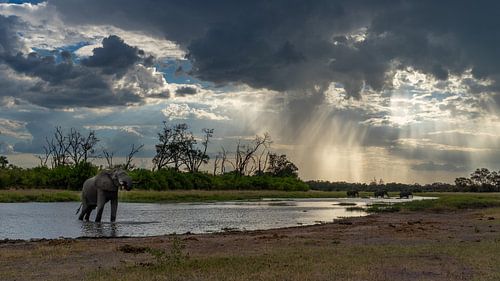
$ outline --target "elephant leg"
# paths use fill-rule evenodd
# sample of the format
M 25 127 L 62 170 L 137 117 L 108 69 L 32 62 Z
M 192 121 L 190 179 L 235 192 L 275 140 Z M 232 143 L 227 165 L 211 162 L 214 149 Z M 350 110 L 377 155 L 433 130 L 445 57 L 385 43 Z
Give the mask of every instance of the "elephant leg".
M 89 206 L 87 212 L 85 216 L 85 220 L 88 221 L 89 221 L 89 220 L 91 213 L 95 207 L 96 206 Z
M 80 212 L 80 215 L 78 217 L 79 220 L 83 220 L 83 216 L 85 215 L 85 212 L 87 212 L 87 206 L 82 206 L 82 208 Z
M 118 200 L 117 198 L 113 198 L 112 200 L 111 198 L 111 222 L 115 222 L 116 218 L 118 204 Z
M 81 220 L 83 220 L 84 216 L 87 211 L 88 207 L 86 204 L 83 204 L 81 208 L 81 211 L 78 219 Z
M 103 209 L 104 211 L 104 206 L 106 202 L 106 197 L 104 191 L 100 190 L 98 190 L 97 199 L 97 213 L 96 215 L 95 222 L 100 222 L 102 217 Z

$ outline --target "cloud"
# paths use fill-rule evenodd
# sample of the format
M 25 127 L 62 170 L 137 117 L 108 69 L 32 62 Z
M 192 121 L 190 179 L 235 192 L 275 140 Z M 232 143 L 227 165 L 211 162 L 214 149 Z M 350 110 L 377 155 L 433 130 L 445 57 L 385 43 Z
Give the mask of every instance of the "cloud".
M 489 2 L 483 5 L 466 1 L 368 1 L 272 1 L 253 1 L 245 3 L 221 0 L 209 4 L 203 1 L 180 2 L 175 1 L 147 2 L 108 0 L 109 1 L 55 0 L 49 2 L 59 10 L 66 21 L 77 23 L 111 24 L 125 28 L 158 32 L 187 50 L 188 56 L 193 63 L 192 73 L 202 79 L 218 83 L 244 83 L 257 88 L 266 88 L 283 91 L 312 89 L 317 86 L 326 86 L 332 82 L 340 82 L 350 96 L 359 97 L 362 90 L 367 86 L 378 91 L 390 87 L 394 70 L 410 67 L 441 80 L 447 80 L 451 74 L 458 75 L 471 70 L 475 79 L 483 79 L 500 80 L 500 66 L 494 62 L 500 55 L 497 45 L 500 37 L 495 35 L 500 19 L 496 14 L 500 4 Z M 111 15 L 103 13 L 110 9 L 116 11 Z
M 467 171 L 467 168 L 466 168 L 462 166 L 458 166 L 451 164 L 440 164 L 430 161 L 428 162 L 412 165 L 412 169 L 414 170 L 421 171 L 432 171 L 436 172 L 440 171 L 455 172 L 462 172 Z
M 161 111 L 167 118 L 171 120 L 180 119 L 180 120 L 185 119 L 204 119 L 217 121 L 228 120 L 230 119 L 227 116 L 219 115 L 218 114 L 201 108 L 197 108 L 191 107 L 187 104 L 183 103 L 182 104 L 178 104 L 172 103 L 174 104 L 168 104 L 166 108 Z
M 36 4 L 26 3 L 20 4 L 4 3 L 0 3 L 0 15 L 9 16 L 15 16 L 24 23 L 16 26 L 18 33 L 27 48 L 27 53 L 29 50 L 42 49 L 51 50 L 63 48 L 78 48 L 75 53 L 79 56 L 92 56 L 92 50 L 98 47 L 102 47 L 101 40 L 112 34 L 117 35 L 129 44 L 143 50 L 147 53 L 160 58 L 172 58 L 179 59 L 183 58 L 185 54 L 177 45 L 170 41 L 166 40 L 161 36 L 148 33 L 129 30 L 124 30 L 113 26 L 105 25 L 72 25 L 62 21 L 58 12 L 55 7 L 47 4 L 46 2 Z
M 19 49 L 21 45 L 15 32 L 15 26 L 21 24 L 16 17 L 8 17 L 0 16 L 0 55 L 3 55 L 12 53 Z
M 179 96 L 194 95 L 199 92 L 198 91 L 196 88 L 192 87 L 183 86 L 176 89 L 175 93 Z
M 94 67 L 101 68 L 104 74 L 117 74 L 121 76 L 128 69 L 135 64 L 140 63 L 146 66 L 151 66 L 153 62 L 153 56 L 146 56 L 143 50 L 128 45 L 119 37 L 115 35 L 112 35 L 102 40 L 102 47 L 98 47 L 93 50 L 93 55 L 87 58 L 81 59 L 81 64 L 88 67 Z
M 148 96 L 159 98 L 168 98 L 168 89 L 164 89 L 166 83 L 162 75 L 155 74 L 154 70 L 147 69 L 152 63 L 152 57 L 145 54 L 142 50 L 128 45 L 120 38 L 116 36 L 110 36 L 103 39 L 103 47 L 94 49 L 94 54 L 83 60 L 81 64 L 75 64 L 67 51 L 54 51 L 47 55 L 41 55 L 35 52 L 25 55 L 19 52 L 15 55 L 14 45 L 16 37 L 12 35 L 13 31 L 9 24 L 15 19 L 0 17 L 3 30 L 0 43 L 5 52 L 0 53 L 0 84 L 4 90 L 0 95 L 20 98 L 37 105 L 49 108 L 90 107 L 98 107 L 127 105 L 143 103 L 143 99 Z M 134 77 L 141 77 L 138 82 Z M 126 74 L 130 74 L 127 79 Z

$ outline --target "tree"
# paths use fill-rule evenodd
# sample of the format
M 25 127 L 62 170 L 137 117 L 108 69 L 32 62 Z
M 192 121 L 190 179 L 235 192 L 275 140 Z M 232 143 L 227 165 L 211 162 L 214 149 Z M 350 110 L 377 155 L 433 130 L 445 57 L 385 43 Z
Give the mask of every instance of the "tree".
M 181 144 L 186 137 L 187 129 L 188 128 L 187 124 L 180 124 L 169 126 L 165 120 L 163 123 L 164 124 L 162 132 L 158 133 L 159 144 L 155 145 L 156 153 L 153 159 L 154 169 L 159 170 L 171 164 L 175 165 L 174 166 L 175 170 L 179 170 L 181 163 Z
M 71 128 L 67 135 L 61 127 L 57 126 L 55 129 L 52 139 L 46 138 L 46 144 L 43 148 L 45 156 L 38 156 L 42 166 L 45 166 L 48 160 L 51 159 L 52 167 L 71 165 L 76 165 L 88 162 L 88 158 L 95 152 L 95 147 L 99 141 L 99 140 L 96 136 L 94 131 L 89 131 L 88 135 L 84 135 L 75 128 Z
M 0 155 L 0 168 L 4 169 L 7 168 L 9 163 L 6 156 Z
M 222 145 L 221 147 L 221 151 L 215 156 L 213 174 L 216 175 L 217 173 L 218 168 L 219 170 L 220 170 L 220 174 L 224 174 L 226 171 L 227 153 L 224 147 Z M 220 165 L 220 169 L 219 169 L 219 165 Z
M 95 131 L 89 131 L 88 135 L 84 136 L 79 131 L 72 127 L 66 137 L 67 143 L 67 152 L 71 160 L 74 164 L 78 164 L 84 162 L 88 162 L 89 156 L 95 152 L 94 146 L 100 141 L 95 135 Z
M 473 185 L 473 183 L 471 179 L 463 177 L 460 177 L 455 179 L 455 185 L 460 188 L 466 190 L 470 190 Z
M 492 191 L 493 187 L 493 183 L 491 182 L 491 178 L 490 171 L 486 168 L 480 168 L 482 169 L 477 169 L 472 173 L 470 178 L 475 186 L 477 187 L 478 191 Z
M 104 148 L 102 149 L 103 153 L 103 155 L 107 163 L 107 167 L 110 168 L 120 167 L 126 170 L 130 170 L 135 168 L 135 166 L 132 162 L 135 155 L 136 154 L 144 147 L 144 144 L 143 144 L 136 146 L 136 144 L 132 144 L 128 153 L 125 157 L 125 163 L 123 164 L 114 165 L 113 160 L 114 160 L 115 152 L 113 151 L 109 151 L 108 149 Z
M 209 157 L 207 154 L 207 150 L 210 138 L 213 136 L 214 129 L 206 129 L 206 128 L 202 130 L 204 134 L 202 141 L 202 149 L 196 147 L 197 142 L 192 133 L 182 144 L 182 150 L 181 148 L 182 154 L 183 162 L 186 166 L 189 172 L 198 172 L 202 164 L 208 163 Z
M 104 156 L 107 163 L 108 168 L 112 168 L 114 167 L 113 162 L 114 152 L 112 151 L 108 151 L 108 150 L 104 148 L 102 149 L 103 153 L 103 157 Z
M 254 140 L 249 143 L 245 144 L 241 144 L 241 140 L 238 141 L 235 154 L 235 160 L 232 164 L 235 171 L 238 175 L 250 174 L 256 169 L 255 165 L 252 166 L 251 164 L 256 162 L 255 155 L 259 149 L 263 148 L 267 149 L 272 142 L 269 134 L 266 133 L 262 136 L 255 136 Z
M 269 165 L 267 169 L 268 173 L 269 173 L 274 176 L 281 177 L 292 177 L 297 178 L 298 176 L 298 169 L 295 164 L 288 160 L 286 156 L 287 155 L 281 154 L 283 155 L 278 155 L 274 153 L 270 153 L 269 156 Z
M 178 124 L 170 126 L 165 122 L 162 132 L 158 133 L 159 143 L 155 146 L 156 150 L 156 154 L 153 159 L 154 169 L 158 170 L 168 166 L 169 165 L 173 165 L 174 170 L 178 170 L 183 166 L 190 172 L 198 172 L 202 164 L 208 163 L 209 157 L 207 154 L 207 150 L 210 139 L 213 135 L 213 129 L 203 129 L 203 135 L 201 144 L 201 148 L 197 146 L 198 141 L 190 130 L 187 124 Z
M 8 167 L 8 163 L 9 163 L 6 156 L 0 155 L 0 168 L 4 169 Z M 1 131 L 0 133 L 1 135 Z
M 143 144 L 136 146 L 134 145 L 136 144 L 132 144 L 129 152 L 125 159 L 125 163 L 123 167 L 125 170 L 129 170 L 135 168 L 134 164 L 132 162 L 134 155 L 138 153 L 144 146 L 144 144 Z

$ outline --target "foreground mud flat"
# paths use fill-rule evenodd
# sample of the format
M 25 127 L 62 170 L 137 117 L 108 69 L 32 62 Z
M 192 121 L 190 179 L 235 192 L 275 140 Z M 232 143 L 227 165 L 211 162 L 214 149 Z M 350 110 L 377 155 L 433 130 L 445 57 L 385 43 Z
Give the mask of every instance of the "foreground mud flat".
M 141 238 L 83 239 L 65 239 L 34 241 L 1 241 L 0 246 L 0 280 L 321 280 L 500 280 L 500 208 L 439 213 L 425 212 L 389 213 L 372 215 L 367 217 L 351 218 L 320 225 L 261 231 L 236 232 L 196 235 L 188 234 Z

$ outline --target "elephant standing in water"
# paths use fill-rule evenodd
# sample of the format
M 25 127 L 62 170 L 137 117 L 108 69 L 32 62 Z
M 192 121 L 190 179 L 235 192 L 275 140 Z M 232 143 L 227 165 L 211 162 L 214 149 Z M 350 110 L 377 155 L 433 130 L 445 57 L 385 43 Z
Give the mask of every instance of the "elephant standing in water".
M 377 198 L 382 197 L 380 198 L 385 198 L 386 196 L 389 197 L 389 195 L 387 191 L 383 190 L 379 190 L 374 192 L 374 197 Z
M 88 221 L 92 210 L 97 207 L 97 213 L 95 221 L 100 223 L 105 203 L 111 200 L 111 222 L 115 222 L 118 203 L 118 189 L 123 188 L 130 191 L 132 185 L 132 181 L 125 171 L 120 169 L 115 169 L 113 170 L 105 170 L 93 177 L 88 179 L 84 182 L 81 197 L 82 203 L 77 212 L 81 210 L 79 217 L 79 221 L 84 219 Z
M 413 195 L 411 191 L 401 191 L 400 194 L 400 198 L 408 198 L 408 199 L 413 197 Z
M 351 191 L 347 191 L 347 197 L 353 198 L 352 197 L 356 198 L 359 197 L 359 192 L 355 190 Z

